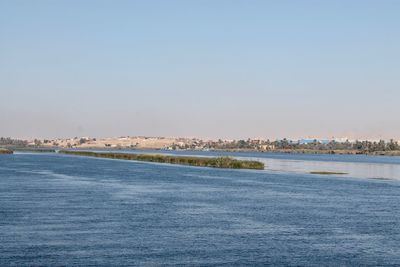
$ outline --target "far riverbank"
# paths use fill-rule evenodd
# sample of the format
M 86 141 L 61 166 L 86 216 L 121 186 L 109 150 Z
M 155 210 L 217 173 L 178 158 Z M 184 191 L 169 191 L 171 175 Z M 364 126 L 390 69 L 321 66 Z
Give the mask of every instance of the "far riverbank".
M 221 152 L 252 152 L 269 153 L 273 153 L 296 154 L 316 154 L 339 155 L 359 155 L 382 156 L 400 156 L 400 151 L 377 151 L 373 152 L 354 150 L 319 150 L 297 149 L 291 149 L 269 150 L 265 150 L 243 149 L 229 149 L 217 150 L 213 149 L 208 151 Z

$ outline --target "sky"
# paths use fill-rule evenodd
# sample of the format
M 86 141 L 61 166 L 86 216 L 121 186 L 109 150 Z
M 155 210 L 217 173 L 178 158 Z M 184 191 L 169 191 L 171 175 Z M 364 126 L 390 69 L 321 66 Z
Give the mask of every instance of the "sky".
M 162 1 L 89 1 L 0 0 L 0 135 L 18 138 L 45 138 L 86 136 L 101 137 L 124 136 L 177 136 L 211 138 L 259 138 L 346 137 L 352 139 L 400 139 L 400 1 L 393 0 L 283 1 L 230 0 Z

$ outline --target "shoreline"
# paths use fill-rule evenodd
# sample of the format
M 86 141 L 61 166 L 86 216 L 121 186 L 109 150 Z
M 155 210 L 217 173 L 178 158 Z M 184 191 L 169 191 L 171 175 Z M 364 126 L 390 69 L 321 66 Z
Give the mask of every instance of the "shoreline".
M 166 152 L 170 151 L 172 152 L 176 151 L 179 152 L 183 151 L 194 152 L 221 152 L 254 153 L 260 153 L 283 154 L 303 154 L 316 155 L 320 154 L 325 155 L 355 155 L 378 156 L 400 156 L 400 151 L 386 151 L 368 152 L 353 150 L 266 150 L 244 149 L 211 149 L 207 150 L 185 149 L 181 149 L 171 150 L 156 148 L 132 148 L 128 147 L 124 148 L 113 148 L 91 147 L 86 147 L 84 148 L 75 148 L 78 150 L 84 150 L 91 149 L 95 150 L 114 151 L 128 150 L 135 151 L 161 151 Z M 62 150 L 63 148 L 53 148 Z
M 99 146 L 88 147 L 86 146 L 81 148 L 80 147 L 72 148 L 78 151 L 90 150 L 113 151 L 129 150 L 130 151 L 161 151 L 166 152 L 170 151 L 172 152 L 176 151 L 178 152 L 182 151 L 195 152 L 221 152 L 254 153 L 288 154 L 297 154 L 320 155 L 354 155 L 377 156 L 400 156 L 400 150 L 388 151 L 376 151 L 372 152 L 356 150 L 321 150 L 299 149 L 282 149 L 268 150 L 246 149 L 209 149 L 205 150 L 195 149 L 179 149 L 171 150 L 159 148 L 143 148 L 121 147 L 117 148 L 111 147 L 97 147 Z M 24 148 L 20 147 L 16 147 L 0 148 L 0 150 L 7 151 L 25 152 L 48 153 L 54 153 L 58 150 L 65 150 L 69 148 L 51 146 L 53 147 L 28 147 Z

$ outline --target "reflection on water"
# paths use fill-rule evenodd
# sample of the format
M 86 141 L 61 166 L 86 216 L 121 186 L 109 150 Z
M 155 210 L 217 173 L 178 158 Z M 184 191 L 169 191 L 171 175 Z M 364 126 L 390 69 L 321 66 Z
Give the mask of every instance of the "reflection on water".
M 400 180 L 400 165 L 394 164 L 364 163 L 358 162 L 334 162 L 320 161 L 298 160 L 272 159 L 273 158 L 253 158 L 255 159 L 264 162 L 267 170 L 284 172 L 288 172 L 309 173 L 315 171 L 320 171 L 335 172 L 348 173 L 345 176 L 360 178 L 385 179 L 393 179 Z
M 365 178 L 374 179 L 389 179 L 400 180 L 400 157 L 378 156 L 356 155 L 339 155 L 317 154 L 289 154 L 275 153 L 225 152 L 198 152 L 176 151 L 171 154 L 205 156 L 232 156 L 240 159 L 257 160 L 264 163 L 267 171 L 289 172 L 300 173 L 308 173 L 317 171 L 328 172 L 335 172 L 346 173 L 345 177 Z

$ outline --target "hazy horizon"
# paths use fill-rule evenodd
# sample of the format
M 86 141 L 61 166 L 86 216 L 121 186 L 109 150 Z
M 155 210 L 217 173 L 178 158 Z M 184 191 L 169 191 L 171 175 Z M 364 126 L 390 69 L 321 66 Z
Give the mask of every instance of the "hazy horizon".
M 165 136 L 238 139 L 243 138 L 257 138 L 346 137 L 352 139 L 400 139 L 400 75 L 400 1 L 381 1 L 190 1 L 0 1 L 0 136 L 20 138 L 61 138 L 79 136 L 107 137 L 124 136 Z
M 219 139 L 227 141 L 232 140 L 245 140 L 249 139 L 254 140 L 264 140 L 277 141 L 285 139 L 292 141 L 311 140 L 334 140 L 340 142 L 344 142 L 348 141 L 352 142 L 359 141 L 364 141 L 377 142 L 382 140 L 388 142 L 392 140 L 400 143 L 400 140 L 393 138 L 382 139 L 364 138 L 353 138 L 334 136 L 330 137 L 320 136 L 306 136 L 290 137 L 286 136 L 276 137 L 271 138 L 264 136 L 253 136 L 231 137 L 233 138 L 218 136 L 220 137 L 196 136 L 172 136 L 150 135 L 119 135 L 115 136 L 83 135 L 77 135 L 75 136 L 60 136 L 62 137 L 52 136 L 45 137 L 39 136 L 28 137 L 20 136 L 0 136 L 0 138 L 8 138 L 20 140 L 32 141 L 36 139 L 39 140 L 64 140 L 80 138 L 112 139 L 127 138 L 156 138 L 177 139 L 181 138 L 188 139 L 213 140 L 219 140 Z

